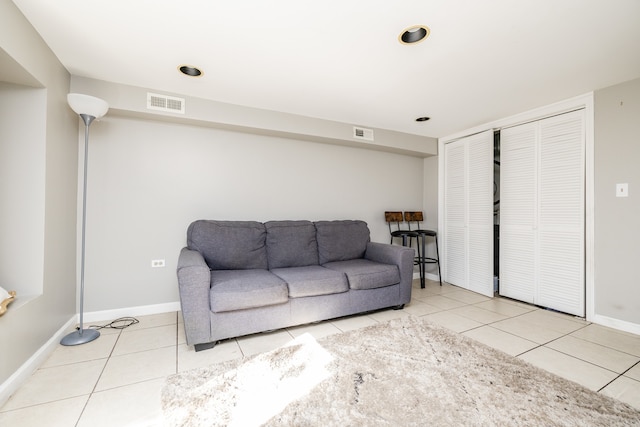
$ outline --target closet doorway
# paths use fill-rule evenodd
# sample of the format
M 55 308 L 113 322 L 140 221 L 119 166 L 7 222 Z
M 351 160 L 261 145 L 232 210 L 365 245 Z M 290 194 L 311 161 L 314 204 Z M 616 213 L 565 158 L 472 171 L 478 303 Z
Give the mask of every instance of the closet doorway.
M 463 137 L 443 145 L 443 252 L 445 264 L 444 281 L 489 296 L 496 294 L 583 317 L 585 312 L 585 119 L 584 109 Z

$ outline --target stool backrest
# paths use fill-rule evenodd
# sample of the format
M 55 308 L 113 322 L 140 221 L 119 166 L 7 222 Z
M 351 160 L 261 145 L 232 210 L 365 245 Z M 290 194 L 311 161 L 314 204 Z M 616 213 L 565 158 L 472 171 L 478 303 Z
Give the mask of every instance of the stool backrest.
M 392 223 L 396 223 L 397 229 L 400 229 L 400 223 L 403 222 L 403 215 L 401 211 L 385 211 L 385 220 L 388 224 L 390 232 L 392 231 L 391 229 L 391 225 Z
M 424 221 L 423 214 L 420 210 L 415 212 L 404 212 L 404 219 L 408 224 L 409 225 L 409 229 L 411 229 L 411 222 L 415 222 L 417 226 L 416 225 L 416 229 L 420 229 L 420 221 Z

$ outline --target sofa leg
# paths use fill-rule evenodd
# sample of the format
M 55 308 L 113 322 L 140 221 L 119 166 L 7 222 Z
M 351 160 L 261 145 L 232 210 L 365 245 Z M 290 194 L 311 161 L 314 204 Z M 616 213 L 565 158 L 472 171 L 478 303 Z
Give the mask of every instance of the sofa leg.
M 213 341 L 215 342 L 206 343 L 196 344 L 194 346 L 195 351 L 198 352 L 203 350 L 207 350 L 213 348 L 217 343 L 217 341 Z
M 404 304 L 400 305 L 398 305 L 393 307 L 394 310 L 400 310 L 404 308 Z

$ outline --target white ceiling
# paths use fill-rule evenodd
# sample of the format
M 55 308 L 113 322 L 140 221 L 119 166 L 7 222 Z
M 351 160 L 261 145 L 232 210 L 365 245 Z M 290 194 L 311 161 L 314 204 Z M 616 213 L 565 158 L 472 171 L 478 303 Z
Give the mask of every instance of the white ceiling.
M 320 0 L 237 0 L 13 0 L 71 74 L 153 89 L 162 93 L 195 96 L 230 103 L 433 137 L 445 136 L 487 122 L 640 77 L 640 0 Z M 419 23 L 432 29 L 429 39 L 415 45 L 402 45 L 397 39 L 402 30 Z M 181 63 L 201 67 L 205 74 L 198 78 L 182 76 L 176 69 Z M 431 116 L 429 122 L 415 123 L 418 116 Z

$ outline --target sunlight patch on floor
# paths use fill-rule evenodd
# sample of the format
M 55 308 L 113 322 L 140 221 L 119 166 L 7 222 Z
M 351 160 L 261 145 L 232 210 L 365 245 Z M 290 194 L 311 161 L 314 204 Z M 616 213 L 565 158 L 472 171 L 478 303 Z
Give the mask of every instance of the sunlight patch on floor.
M 310 334 L 305 333 L 279 349 L 258 356 L 251 361 L 242 365 L 237 369 L 225 373 L 231 383 L 230 389 L 236 388 L 234 399 L 236 405 L 230 412 L 230 426 L 260 425 L 265 423 L 284 409 L 291 403 L 310 393 L 316 386 L 329 377 L 329 372 L 327 367 L 332 360 L 332 356 L 322 348 Z M 285 358 L 272 357 L 279 352 L 286 352 L 289 356 Z M 286 364 L 272 364 L 274 360 L 286 360 Z

